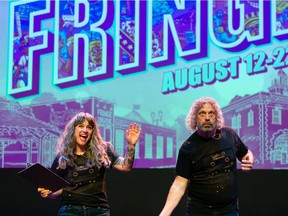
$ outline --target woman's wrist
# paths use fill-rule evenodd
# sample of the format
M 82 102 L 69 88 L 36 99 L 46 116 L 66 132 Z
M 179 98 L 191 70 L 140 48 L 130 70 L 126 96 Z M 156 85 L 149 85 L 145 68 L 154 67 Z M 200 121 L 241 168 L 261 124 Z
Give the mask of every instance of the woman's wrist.
M 133 144 L 127 143 L 127 146 L 128 148 L 133 147 L 135 148 L 135 145 Z
M 51 193 L 50 193 L 48 197 L 51 199 L 56 199 L 58 196 L 57 192 L 53 192 Z

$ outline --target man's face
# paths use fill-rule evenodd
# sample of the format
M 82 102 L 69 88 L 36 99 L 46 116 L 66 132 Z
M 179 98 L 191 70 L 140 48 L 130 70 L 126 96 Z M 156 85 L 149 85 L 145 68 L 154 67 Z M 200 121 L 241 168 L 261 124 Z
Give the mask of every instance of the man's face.
M 211 104 L 210 103 L 206 103 L 198 110 L 197 117 L 197 125 L 198 129 L 203 130 L 201 131 L 207 132 L 211 131 L 216 128 L 216 116 L 215 111 Z

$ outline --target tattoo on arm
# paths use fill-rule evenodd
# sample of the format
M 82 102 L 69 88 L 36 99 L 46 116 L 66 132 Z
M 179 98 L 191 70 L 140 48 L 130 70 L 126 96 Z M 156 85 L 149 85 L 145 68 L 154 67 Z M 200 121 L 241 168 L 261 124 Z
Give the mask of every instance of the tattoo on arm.
M 134 161 L 135 153 L 135 147 L 129 147 L 128 145 L 127 150 L 127 152 L 125 157 L 125 161 L 127 157 L 127 161 L 130 166 L 132 166 Z
M 125 166 L 125 162 L 124 158 L 120 157 L 116 160 L 115 165 L 119 165 L 123 167 Z
M 135 148 L 129 147 L 127 147 L 127 151 L 125 157 L 126 158 L 119 157 L 115 163 L 117 165 L 121 165 L 119 166 L 125 167 L 126 165 L 131 166 L 133 165 L 135 154 Z

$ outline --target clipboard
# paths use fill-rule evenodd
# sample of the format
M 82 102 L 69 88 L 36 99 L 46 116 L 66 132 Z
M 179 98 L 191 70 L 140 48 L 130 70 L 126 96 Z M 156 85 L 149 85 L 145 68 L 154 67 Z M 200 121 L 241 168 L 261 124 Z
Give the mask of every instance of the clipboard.
M 39 187 L 40 187 L 51 190 L 53 192 L 54 192 L 67 186 L 71 184 L 70 183 L 49 169 L 45 167 L 39 163 L 36 163 L 22 170 L 17 173 L 18 174 L 24 178 L 29 181 L 38 188 Z

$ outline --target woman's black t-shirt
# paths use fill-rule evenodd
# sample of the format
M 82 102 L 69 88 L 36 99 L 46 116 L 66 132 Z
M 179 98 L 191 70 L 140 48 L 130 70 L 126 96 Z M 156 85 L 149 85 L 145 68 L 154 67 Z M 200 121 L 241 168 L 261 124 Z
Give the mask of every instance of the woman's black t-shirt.
M 70 185 L 64 188 L 61 197 L 61 201 L 60 205 L 81 205 L 92 207 L 98 207 L 109 208 L 107 197 L 106 187 L 105 174 L 106 167 L 102 166 L 99 169 L 96 165 L 94 166 L 87 167 L 87 158 L 85 154 L 83 155 L 75 155 L 74 159 L 77 166 L 67 166 L 65 170 L 57 169 L 58 163 L 59 155 L 55 158 L 53 163 L 51 167 L 51 170 L 59 175 L 70 183 Z M 108 147 L 107 149 L 107 153 L 111 160 L 111 167 L 119 156 L 113 149 Z

